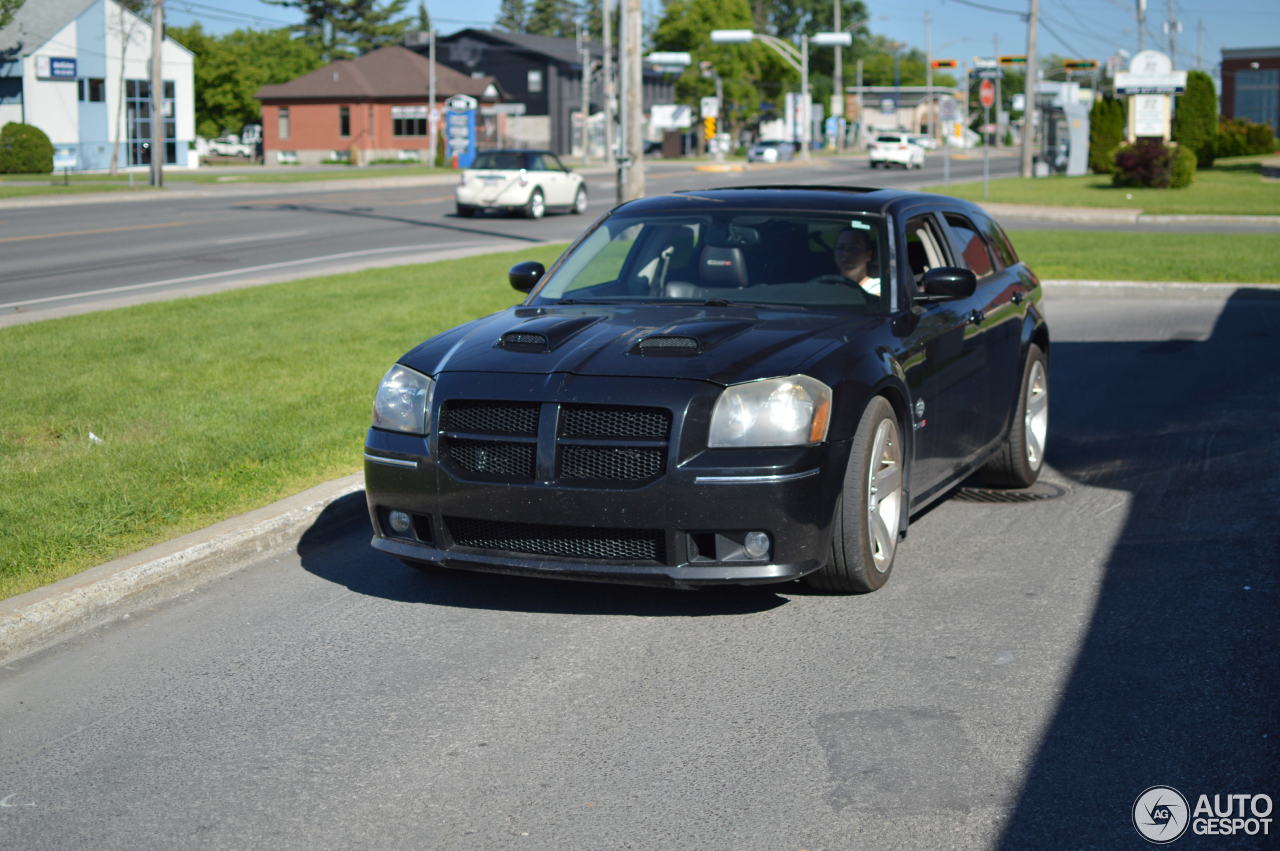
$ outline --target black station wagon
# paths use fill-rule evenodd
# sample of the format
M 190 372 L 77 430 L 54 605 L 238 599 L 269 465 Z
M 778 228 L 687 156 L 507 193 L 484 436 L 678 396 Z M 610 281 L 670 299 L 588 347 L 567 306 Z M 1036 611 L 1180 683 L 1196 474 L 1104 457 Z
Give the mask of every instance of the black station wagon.
M 529 296 L 519 305 L 437 335 L 399 358 L 378 387 L 363 457 L 374 547 L 416 565 L 686 587 L 804 580 L 819 590 L 864 593 L 885 584 L 910 517 L 974 473 L 996 486 L 1029 487 L 1042 469 L 1048 420 L 1048 337 L 1038 281 L 996 222 L 973 204 L 938 195 L 845 187 L 765 186 L 681 192 L 622 204 L 590 228 L 549 269 L 530 261 L 511 268 L 510 283 Z

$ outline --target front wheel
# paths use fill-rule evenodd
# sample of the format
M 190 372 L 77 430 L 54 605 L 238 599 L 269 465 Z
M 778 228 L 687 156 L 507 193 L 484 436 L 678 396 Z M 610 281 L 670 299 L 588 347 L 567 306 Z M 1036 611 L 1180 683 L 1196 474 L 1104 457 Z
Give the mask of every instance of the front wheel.
M 1035 483 L 1043 467 L 1049 414 L 1049 400 L 1046 355 L 1037 345 L 1031 344 L 1027 353 L 1017 407 L 1007 437 L 996 454 L 980 471 L 980 479 L 986 484 L 1000 487 L 1025 488 Z
M 534 219 L 541 219 L 545 213 L 545 201 L 541 189 L 535 187 L 524 208 L 524 214 L 527 218 Z
M 904 485 L 904 455 L 898 419 L 892 407 L 884 397 L 875 397 L 865 409 L 853 440 L 843 485 L 834 516 L 831 550 L 827 564 L 804 579 L 814 589 L 840 593 L 866 593 L 882 587 L 889 578 L 906 509 Z
M 462 204 L 457 204 L 456 208 L 457 216 L 467 218 L 474 216 L 476 211 L 474 207 Z
M 588 200 L 585 186 L 579 186 L 577 191 L 572 209 L 573 214 L 582 214 L 586 212 L 588 205 Z

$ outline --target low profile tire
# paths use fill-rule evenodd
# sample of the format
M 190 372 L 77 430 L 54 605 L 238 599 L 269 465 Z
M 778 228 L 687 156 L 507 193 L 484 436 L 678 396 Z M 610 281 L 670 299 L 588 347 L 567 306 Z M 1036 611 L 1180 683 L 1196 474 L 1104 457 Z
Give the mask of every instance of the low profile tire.
M 806 583 L 817 590 L 841 593 L 867 593 L 882 587 L 889 578 L 905 510 L 903 450 L 899 421 L 891 405 L 882 397 L 875 397 L 865 409 L 853 440 L 841 494 L 834 515 L 831 551 L 827 564 L 805 578 Z
M 545 200 L 541 189 L 535 188 L 523 209 L 524 216 L 531 219 L 539 219 L 543 217 L 546 211 Z
M 575 198 L 571 211 L 574 214 L 580 215 L 585 213 L 588 207 L 588 200 L 585 186 L 579 186 Z
M 1022 374 L 1018 405 L 1006 439 L 995 456 L 981 469 L 979 477 L 984 484 L 998 487 L 1025 488 L 1035 483 L 1043 467 L 1048 425 L 1049 405 L 1047 362 L 1045 355 L 1039 347 L 1033 344 L 1029 348 Z
M 476 211 L 474 207 L 461 204 L 456 205 L 456 212 L 459 217 L 469 218 L 474 216 Z

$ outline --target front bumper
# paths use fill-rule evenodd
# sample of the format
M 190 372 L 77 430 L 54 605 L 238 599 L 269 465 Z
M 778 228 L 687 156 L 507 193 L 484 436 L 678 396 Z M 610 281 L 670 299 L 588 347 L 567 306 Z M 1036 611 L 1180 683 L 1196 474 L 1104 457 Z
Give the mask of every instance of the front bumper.
M 456 471 L 440 456 L 440 434 L 422 437 L 369 429 L 365 448 L 365 479 L 375 548 L 402 558 L 462 569 L 628 583 L 691 587 L 716 584 L 754 584 L 794 580 L 821 567 L 829 553 L 832 515 L 850 449 L 847 441 L 802 448 L 706 450 L 706 424 L 720 387 L 696 381 L 495 375 L 466 376 L 466 398 L 476 398 L 476 387 L 489 399 L 529 399 L 531 392 L 541 404 L 639 405 L 672 411 L 670 440 L 661 474 L 636 486 L 573 486 L 548 475 L 523 484 L 489 481 Z M 742 546 L 747 532 L 763 531 L 770 537 L 767 553 L 750 559 Z M 456 393 L 462 381 L 445 374 L 437 386 L 436 407 Z M 387 520 L 392 509 L 412 516 L 412 528 L 397 534 Z

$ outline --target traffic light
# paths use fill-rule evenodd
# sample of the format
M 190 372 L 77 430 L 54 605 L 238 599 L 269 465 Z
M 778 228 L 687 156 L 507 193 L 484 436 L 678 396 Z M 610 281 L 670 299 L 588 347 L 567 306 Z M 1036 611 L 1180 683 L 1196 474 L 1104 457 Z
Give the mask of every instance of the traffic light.
M 704 137 L 709 140 L 715 137 L 716 133 L 716 118 L 712 116 L 704 117 Z
M 1093 70 L 1097 68 L 1098 62 L 1095 60 L 1065 60 L 1063 63 L 1064 68 L 1068 70 Z
M 997 58 L 1000 65 L 1020 65 L 1025 66 L 1026 62 L 1026 55 L 1002 55 Z
M 933 69 L 950 68 L 957 68 L 957 61 L 953 59 L 936 59 L 931 62 Z

